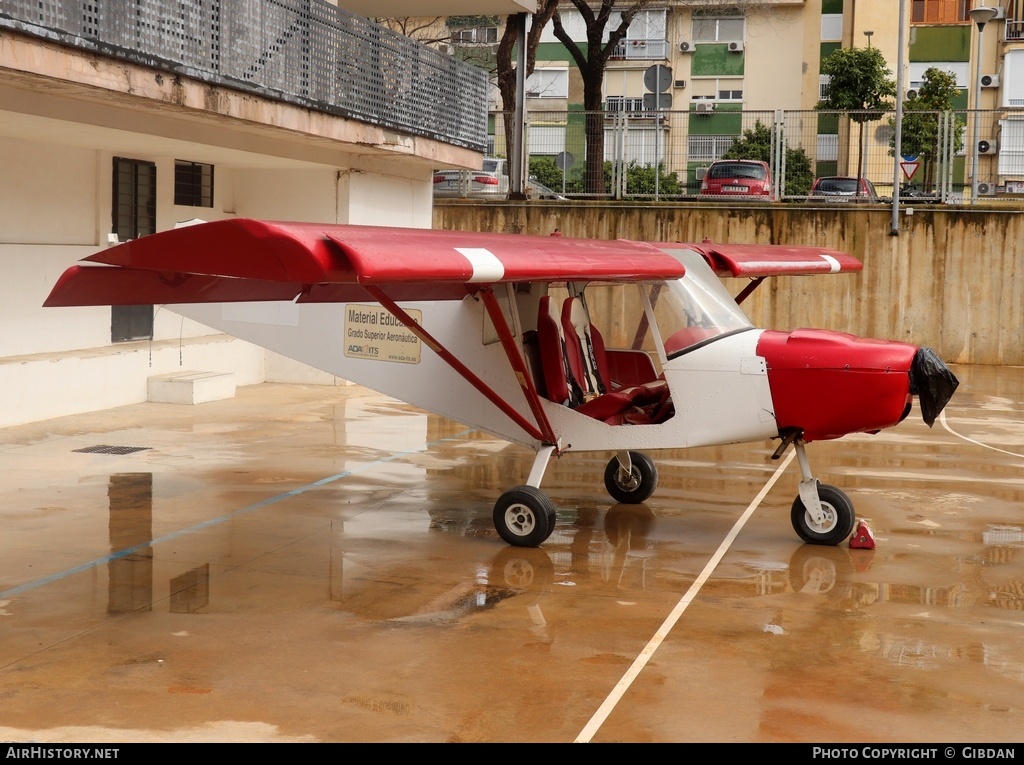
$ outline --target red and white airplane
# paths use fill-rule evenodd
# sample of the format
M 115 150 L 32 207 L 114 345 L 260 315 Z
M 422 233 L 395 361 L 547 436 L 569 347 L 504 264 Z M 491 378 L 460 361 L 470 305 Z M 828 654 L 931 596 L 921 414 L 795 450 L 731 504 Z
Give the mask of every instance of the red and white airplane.
M 619 502 L 642 503 L 656 490 L 657 470 L 645 450 L 781 439 L 776 459 L 792 444 L 803 476 L 791 515 L 796 533 L 807 543 L 835 545 L 847 538 L 856 524 L 853 506 L 841 489 L 819 483 L 809 467 L 804 444 L 894 426 L 908 415 L 915 394 L 930 426 L 952 395 L 958 381 L 930 349 L 820 330 L 772 331 L 756 329 L 738 306 L 766 276 L 858 271 L 861 262 L 840 252 L 807 247 L 654 243 L 231 219 L 173 229 L 104 250 L 64 272 L 45 304 L 49 306 L 164 304 L 199 322 L 427 410 L 536 449 L 536 458 L 524 484 L 505 491 L 494 505 L 493 520 L 499 535 L 511 545 L 538 546 L 554 531 L 555 507 L 539 487 L 550 459 L 572 451 L 614 451 L 603 477 L 608 493 Z M 614 306 L 619 349 L 606 344 L 587 306 Z M 753 279 L 734 299 L 718 275 Z

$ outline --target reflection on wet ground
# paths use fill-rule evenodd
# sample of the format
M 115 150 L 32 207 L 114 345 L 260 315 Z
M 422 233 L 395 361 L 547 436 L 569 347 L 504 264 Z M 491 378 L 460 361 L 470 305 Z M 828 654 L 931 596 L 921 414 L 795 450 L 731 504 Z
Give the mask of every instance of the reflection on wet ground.
M 0 518 L 6 535 L 0 582 L 0 740 L 25 741 L 573 741 L 700 574 L 740 515 L 775 470 L 771 443 L 653 454 L 661 471 L 660 488 L 645 505 L 613 505 L 600 480 L 608 454 L 571 454 L 551 466 L 544 485 L 558 507 L 558 529 L 540 550 L 506 547 L 490 521 L 493 500 L 528 474 L 532 453 L 356 387 L 263 386 L 241 389 L 236 399 L 190 407 L 147 404 L 1 431 Z M 957 368 L 963 386 L 932 431 L 912 418 L 891 432 L 812 445 L 808 453 L 821 480 L 845 488 L 878 540 L 876 550 L 802 546 L 788 522 L 799 474 L 792 465 L 751 518 L 655 653 L 593 735 L 594 741 L 1007 741 L 1024 728 L 1024 663 L 1018 648 L 1024 624 L 1024 480 L 1024 369 Z M 145 449 L 81 451 L 99 445 Z

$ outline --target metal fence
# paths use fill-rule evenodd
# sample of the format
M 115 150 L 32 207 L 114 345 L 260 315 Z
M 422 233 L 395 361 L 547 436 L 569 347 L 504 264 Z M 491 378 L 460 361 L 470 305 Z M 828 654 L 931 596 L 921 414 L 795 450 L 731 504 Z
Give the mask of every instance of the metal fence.
M 12 29 L 82 49 L 402 131 L 484 151 L 487 139 L 487 73 L 322 0 L 81 0 L 0 0 L 0 28 Z
M 975 163 L 978 177 L 978 198 L 1024 194 L 1024 109 L 947 112 L 904 112 L 900 156 L 894 155 L 895 112 L 779 111 L 747 111 L 709 102 L 684 111 L 645 111 L 633 104 L 600 113 L 568 112 L 529 112 L 526 130 L 530 178 L 566 197 L 681 199 L 700 195 L 704 173 L 713 161 L 724 158 L 758 159 L 770 164 L 773 199 L 791 201 L 825 197 L 845 201 L 842 193 L 826 191 L 842 185 L 815 180 L 835 177 L 866 180 L 853 195 L 856 201 L 888 201 L 898 174 L 902 197 L 957 203 L 971 198 Z M 503 116 L 494 114 L 495 134 L 490 150 L 504 156 Z M 847 189 L 857 189 L 856 181 L 847 181 Z

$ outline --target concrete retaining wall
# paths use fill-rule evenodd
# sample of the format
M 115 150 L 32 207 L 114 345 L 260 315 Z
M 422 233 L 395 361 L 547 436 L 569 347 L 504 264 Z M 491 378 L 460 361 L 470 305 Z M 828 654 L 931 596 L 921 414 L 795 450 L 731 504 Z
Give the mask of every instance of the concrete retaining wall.
M 901 235 L 890 236 L 891 209 L 837 205 L 822 209 L 799 206 L 743 207 L 693 204 L 544 202 L 527 203 L 438 201 L 434 209 L 434 229 L 493 231 L 546 235 L 557 229 L 567 236 L 607 239 L 620 238 L 648 241 L 698 242 L 708 237 L 712 241 L 822 246 L 847 252 L 864 262 L 863 272 L 851 275 L 777 278 L 763 284 L 743 306 L 756 325 L 781 330 L 810 327 L 834 329 L 870 337 L 898 339 L 935 348 L 941 357 L 949 362 L 1000 365 L 1024 365 L 1024 211 L 1005 209 L 969 209 L 923 206 L 901 216 Z M 736 292 L 744 285 L 736 283 L 731 291 Z

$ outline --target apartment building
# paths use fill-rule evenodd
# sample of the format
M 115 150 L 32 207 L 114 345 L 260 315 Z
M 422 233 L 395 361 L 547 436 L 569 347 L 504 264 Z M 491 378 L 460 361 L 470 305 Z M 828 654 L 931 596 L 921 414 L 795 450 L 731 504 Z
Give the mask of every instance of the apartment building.
M 814 160 L 816 175 L 851 174 L 854 153 L 848 146 L 853 137 L 841 134 L 840 119 L 813 113 L 825 83 L 820 64 L 835 48 L 872 46 L 881 50 L 895 76 L 900 45 L 898 0 L 760 0 L 730 4 L 669 0 L 646 7 L 632 22 L 626 36 L 613 53 L 605 77 L 606 160 L 614 150 L 639 163 L 674 162 L 673 170 L 687 173 L 691 186 L 696 170 L 721 155 L 744 130 L 740 113 L 760 112 L 757 118 L 770 121 L 777 110 L 786 111 L 787 129 Z M 978 57 L 979 29 L 970 17 L 971 0 L 905 0 L 904 81 L 908 90 L 919 86 L 926 70 L 933 66 L 955 73 L 962 94 L 955 106 L 964 110 L 985 109 L 977 131 L 967 136 L 967 149 L 956 159 L 954 171 L 961 185 L 970 183 L 970 147 L 976 139 L 988 142 L 977 172 L 989 190 L 1015 190 L 1024 179 L 1024 122 L 1024 0 L 991 0 L 997 12 L 983 30 L 980 63 Z M 582 81 L 565 47 L 559 42 L 548 25 L 537 53 L 537 68 L 528 83 L 528 109 L 533 113 L 528 136 L 531 155 L 565 153 L 581 156 L 585 149 L 581 119 L 574 115 L 582 106 Z M 564 26 L 574 40 L 585 41 L 585 25 L 576 10 L 565 3 L 561 11 Z M 870 138 L 877 153 L 886 154 L 891 133 L 882 122 Z M 628 138 L 615 140 L 616 121 L 629 120 Z M 657 95 L 650 83 L 652 66 L 658 68 Z M 982 84 L 980 100 L 972 86 Z M 498 135 L 496 151 L 504 149 Z

